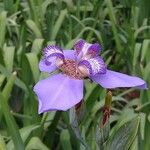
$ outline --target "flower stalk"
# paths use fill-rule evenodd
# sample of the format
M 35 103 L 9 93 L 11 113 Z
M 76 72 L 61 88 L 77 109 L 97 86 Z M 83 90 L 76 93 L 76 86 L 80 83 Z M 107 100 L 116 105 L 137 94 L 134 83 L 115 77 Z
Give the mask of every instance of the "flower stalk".
M 110 126 L 109 120 L 111 111 L 111 109 L 112 95 L 111 91 L 109 91 L 106 96 L 105 99 L 105 103 L 103 109 L 103 113 L 102 117 L 100 121 L 100 125 L 98 127 L 97 125 L 96 134 L 96 141 L 100 150 L 103 150 L 105 146 L 105 144 L 109 136 Z
M 105 103 L 103 109 L 103 115 L 101 125 L 103 126 L 109 121 L 111 110 L 112 94 L 112 93 L 110 90 L 107 94 L 105 99 Z

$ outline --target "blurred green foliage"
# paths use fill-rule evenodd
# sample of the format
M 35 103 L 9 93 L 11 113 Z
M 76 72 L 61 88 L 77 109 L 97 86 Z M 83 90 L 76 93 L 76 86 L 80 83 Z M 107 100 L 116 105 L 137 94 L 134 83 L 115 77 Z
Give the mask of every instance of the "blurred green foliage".
M 8 0 L 4 0 L 0 2 L 0 96 L 0 150 L 21 150 L 25 149 L 29 150 L 33 149 L 42 150 L 67 150 L 98 149 L 96 142 L 96 129 L 99 124 L 102 113 L 102 108 L 106 94 L 106 90 L 97 85 L 85 81 L 85 97 L 84 102 L 86 107 L 86 111 L 81 123 L 70 122 L 76 120 L 73 109 L 70 113 L 66 112 L 50 112 L 39 116 L 37 112 L 38 104 L 37 98 L 32 90 L 35 83 L 47 75 L 39 72 L 38 63 L 42 55 L 42 48 L 48 44 L 56 44 L 65 49 L 72 49 L 74 42 L 81 37 L 90 42 L 100 42 L 103 46 L 102 56 L 110 69 L 138 76 L 142 78 L 150 85 L 150 17 L 150 5 L 149 0 L 76 0 Z M 109 122 L 110 128 L 109 139 L 104 144 L 102 148 L 112 150 L 116 149 L 121 150 L 150 150 L 150 93 L 149 89 L 144 91 L 140 91 L 133 89 L 117 89 L 113 91 L 112 106 L 112 110 Z

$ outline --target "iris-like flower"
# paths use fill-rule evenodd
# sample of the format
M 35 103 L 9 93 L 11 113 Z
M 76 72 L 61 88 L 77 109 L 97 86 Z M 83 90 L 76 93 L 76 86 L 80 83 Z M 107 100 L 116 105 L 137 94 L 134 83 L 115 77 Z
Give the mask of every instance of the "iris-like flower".
M 101 51 L 102 47 L 98 43 L 92 44 L 88 43 L 81 39 L 76 42 L 74 46 L 74 50 L 64 50 L 57 46 L 51 45 L 47 46 L 44 50 L 44 56 L 40 62 L 39 67 L 40 71 L 50 73 L 56 70 L 60 70 L 62 73 L 54 74 L 45 79 L 38 82 L 34 87 L 34 91 L 38 97 L 39 103 L 39 113 L 40 113 L 52 110 L 61 110 L 65 111 L 69 109 L 81 101 L 83 98 L 84 79 L 89 78 L 93 81 L 99 84 L 104 88 L 112 89 L 119 87 L 135 87 L 143 89 L 147 88 L 146 87 L 146 82 L 141 79 L 137 77 L 130 76 L 120 73 L 108 70 L 106 65 L 103 60 L 99 55 Z

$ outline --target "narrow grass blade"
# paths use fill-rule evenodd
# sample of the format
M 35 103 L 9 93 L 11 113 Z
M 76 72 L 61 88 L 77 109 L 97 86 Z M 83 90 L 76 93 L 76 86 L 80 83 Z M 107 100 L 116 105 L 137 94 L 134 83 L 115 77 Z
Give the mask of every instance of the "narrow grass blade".
M 62 131 L 60 135 L 60 140 L 63 150 L 72 150 L 71 144 L 70 141 L 70 135 L 68 131 L 69 130 L 62 130 Z
M 9 98 L 10 97 L 13 86 L 16 78 L 16 72 L 14 72 L 9 78 L 6 85 L 5 86 L 2 92 L 2 93 L 5 98 L 7 102 Z
M 32 18 L 37 26 L 38 27 L 40 27 L 39 18 L 37 10 L 36 1 L 32 0 L 28 0 L 29 5 L 31 13 L 30 13 Z M 39 9 L 38 11 L 40 11 Z
M 150 46 L 150 39 L 145 39 L 143 42 L 142 46 L 141 55 L 141 61 L 144 61 L 144 59 Z
M 33 43 L 32 47 L 31 52 L 37 54 L 41 53 L 42 46 L 43 46 L 44 39 L 35 39 L 33 42 Z
M 8 99 L 12 89 L 13 83 L 14 85 L 15 78 L 15 74 L 12 74 L 12 75 L 8 81 L 3 91 L 4 92 L 0 92 L 0 102 L 2 107 L 2 111 L 6 121 L 7 126 L 9 133 L 11 136 L 13 140 L 14 146 L 15 144 L 15 149 L 20 150 L 24 150 L 24 145 L 20 135 L 19 132 L 17 125 L 11 113 L 10 114 L 10 109 L 7 103 Z
M 6 150 L 6 145 L 4 140 L 2 136 L 0 134 L 0 150 Z
M 113 8 L 114 10 L 113 5 L 111 0 L 106 0 L 106 3 L 108 8 L 108 12 L 112 27 L 112 29 L 114 36 L 117 48 L 117 51 L 120 52 L 122 51 L 122 46 L 121 48 L 120 40 L 118 35 L 117 26 L 116 27 L 117 24 L 114 11 Z
M 31 53 L 27 53 L 26 56 L 29 62 L 33 77 L 35 82 L 37 82 L 39 78 L 39 72 L 38 63 L 38 59 L 36 55 L 37 54 Z
M 34 149 L 41 150 L 50 150 L 47 146 L 43 144 L 43 142 L 39 139 L 41 138 L 36 137 L 32 137 L 28 144 L 26 148 L 26 150 L 30 150 Z M 67 150 L 67 149 L 66 148 L 66 150 Z
M 12 47 L 4 46 L 3 54 L 4 60 L 5 65 L 8 72 L 11 73 L 13 69 L 13 65 L 15 52 L 15 47 L 11 46 Z
M 35 22 L 31 20 L 27 20 L 26 23 L 29 28 L 29 30 L 30 28 L 32 32 L 33 30 L 33 32 L 37 38 L 42 38 L 42 34 Z
M 13 0 L 4 0 L 4 4 L 5 10 L 9 12 L 11 14 L 13 11 Z
M 67 13 L 67 10 L 66 9 L 61 11 L 59 16 L 54 26 L 51 38 L 51 40 L 55 40 L 56 36 L 57 36 L 58 32 L 59 31 L 62 24 L 64 20 Z
M 5 40 L 6 24 L 6 15 L 7 15 L 6 11 L 2 11 L 4 12 L 1 12 L 0 17 L 0 48 L 2 48 Z
M 27 126 L 25 127 L 20 129 L 19 132 L 22 139 L 25 144 L 32 133 L 34 131 L 40 128 L 40 125 L 29 125 L 31 126 Z M 7 144 L 7 149 L 9 150 L 10 149 L 14 149 L 14 145 L 12 140 L 10 140 Z
M 2 85 L 4 80 L 5 80 L 5 75 L 1 74 L 0 75 L 0 88 L 1 86 Z
M 109 150 L 114 150 L 112 149 L 118 150 L 122 150 L 129 149 L 135 138 L 137 134 L 139 125 L 140 119 L 141 118 L 137 117 L 135 118 L 129 122 L 126 123 L 120 128 L 119 129 L 111 139 L 109 142 L 108 147 L 107 145 L 108 149 Z
M 136 67 L 137 62 L 138 64 L 138 59 L 140 54 L 141 44 L 140 43 L 136 43 L 135 46 L 133 57 L 133 63 L 132 61 L 133 69 L 133 73 L 135 73 Z

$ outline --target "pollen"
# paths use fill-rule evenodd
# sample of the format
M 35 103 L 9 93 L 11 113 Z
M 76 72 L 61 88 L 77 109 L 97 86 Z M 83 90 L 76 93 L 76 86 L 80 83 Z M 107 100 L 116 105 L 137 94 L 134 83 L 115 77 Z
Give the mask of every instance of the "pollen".
M 83 79 L 84 78 L 84 74 L 82 74 L 79 70 L 75 61 L 70 59 L 68 59 L 64 60 L 64 63 L 60 66 L 59 67 L 59 68 L 62 72 L 70 77 L 77 79 Z

